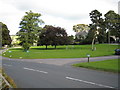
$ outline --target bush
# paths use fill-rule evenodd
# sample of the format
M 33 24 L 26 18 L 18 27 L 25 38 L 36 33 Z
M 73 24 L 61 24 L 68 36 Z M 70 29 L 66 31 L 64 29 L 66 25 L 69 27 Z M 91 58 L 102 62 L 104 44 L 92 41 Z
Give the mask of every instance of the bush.
M 92 42 L 86 39 L 80 42 L 81 45 L 91 44 Z
M 24 51 L 30 50 L 29 49 L 31 45 L 28 43 L 23 43 L 22 47 L 24 48 Z

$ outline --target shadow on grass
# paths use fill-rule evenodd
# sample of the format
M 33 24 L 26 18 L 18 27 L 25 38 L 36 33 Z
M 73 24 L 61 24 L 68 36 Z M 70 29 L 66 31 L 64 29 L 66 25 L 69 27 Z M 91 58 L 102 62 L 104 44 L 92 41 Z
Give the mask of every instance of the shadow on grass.
M 57 49 L 53 48 L 46 48 L 48 49 L 44 48 L 31 48 L 31 50 L 65 50 L 65 48 L 55 48 Z
M 52 47 L 47 46 L 49 47 L 47 49 L 44 47 L 45 48 L 41 47 L 37 48 L 39 47 L 34 47 L 30 49 L 32 50 L 63 50 L 76 49 L 91 49 L 88 47 L 80 47 L 68 46 L 59 46 L 55 48 L 54 46 Z
M 64 47 L 60 46 L 59 48 L 59 46 L 55 48 L 56 47 L 49 47 L 49 45 L 47 49 L 44 47 L 38 47 L 40 46 L 36 47 L 31 47 L 30 50 L 73 50 L 71 49 L 75 50 L 77 49 L 84 50 L 92 49 L 89 47 L 85 47 L 77 45 L 77 48 L 75 45 L 75 47 L 71 45 L 72 46 L 62 46 Z M 23 48 L 11 48 L 13 49 L 8 49 L 11 50 L 23 50 Z

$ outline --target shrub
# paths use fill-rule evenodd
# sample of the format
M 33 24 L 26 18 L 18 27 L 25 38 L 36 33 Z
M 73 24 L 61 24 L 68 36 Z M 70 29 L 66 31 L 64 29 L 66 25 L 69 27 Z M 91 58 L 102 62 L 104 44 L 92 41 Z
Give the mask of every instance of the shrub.
M 31 45 L 28 43 L 23 43 L 22 47 L 24 48 L 24 51 L 30 50 L 29 49 Z

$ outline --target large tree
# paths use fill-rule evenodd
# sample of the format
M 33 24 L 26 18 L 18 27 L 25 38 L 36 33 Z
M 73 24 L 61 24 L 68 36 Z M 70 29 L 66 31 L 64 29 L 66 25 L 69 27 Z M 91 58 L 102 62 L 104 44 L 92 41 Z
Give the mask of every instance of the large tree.
M 73 26 L 73 30 L 76 32 L 87 31 L 89 30 L 89 26 L 85 24 L 78 24 Z
M 117 37 L 120 38 L 120 15 L 115 13 L 115 12 L 111 10 L 109 11 L 104 15 L 105 17 L 105 23 L 108 34 L 108 43 L 110 43 L 110 37 L 111 35 L 116 37 L 117 39 Z
M 10 32 L 8 29 L 6 25 L 1 22 L 0 23 L 0 30 L 2 31 L 0 31 L 2 35 L 1 34 L 2 38 L 1 36 L 2 40 L 2 46 L 6 45 L 10 45 L 12 41 L 12 40 L 9 34 Z
M 68 38 L 67 34 L 64 28 L 51 26 L 52 25 L 45 25 L 45 26 L 40 34 L 39 38 L 38 45 L 45 45 L 47 50 L 47 46 L 50 45 L 55 46 L 55 49 L 57 45 L 63 45 L 68 44 L 69 41 Z
M 21 22 L 20 23 L 20 30 L 21 31 L 17 32 L 17 36 L 18 34 L 19 38 L 17 38 L 21 41 L 20 46 L 21 44 L 26 52 L 30 47 L 32 45 L 34 44 L 32 43 L 36 43 L 38 36 L 38 31 L 39 33 L 41 29 L 40 25 L 44 23 L 41 19 L 38 18 L 42 15 L 39 13 L 34 13 L 31 11 L 25 13 L 27 14 L 23 17 Z
M 97 41 L 100 43 L 105 43 L 107 38 L 106 32 L 105 23 L 104 19 L 102 19 L 100 23 L 98 31 L 99 33 L 97 36 Z
M 89 34 L 92 41 L 92 51 L 94 48 L 94 46 L 93 46 L 95 42 L 95 39 L 98 38 L 98 34 L 100 37 L 101 29 L 102 31 L 104 26 L 102 25 L 104 25 L 103 22 L 103 20 L 101 16 L 102 16 L 102 12 L 101 14 L 98 10 L 94 10 L 92 11 L 91 11 L 90 15 L 89 13 L 92 23 L 90 25 L 90 29 Z M 91 36 L 90 34 L 91 32 Z M 89 36 L 88 35 L 88 37 L 89 37 Z

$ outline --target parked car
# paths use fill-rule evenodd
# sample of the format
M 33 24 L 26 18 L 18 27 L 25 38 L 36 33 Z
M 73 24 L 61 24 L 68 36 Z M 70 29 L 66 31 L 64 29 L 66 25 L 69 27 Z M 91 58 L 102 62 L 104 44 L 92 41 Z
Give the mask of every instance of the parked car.
M 115 49 L 115 55 L 120 55 L 120 49 Z

